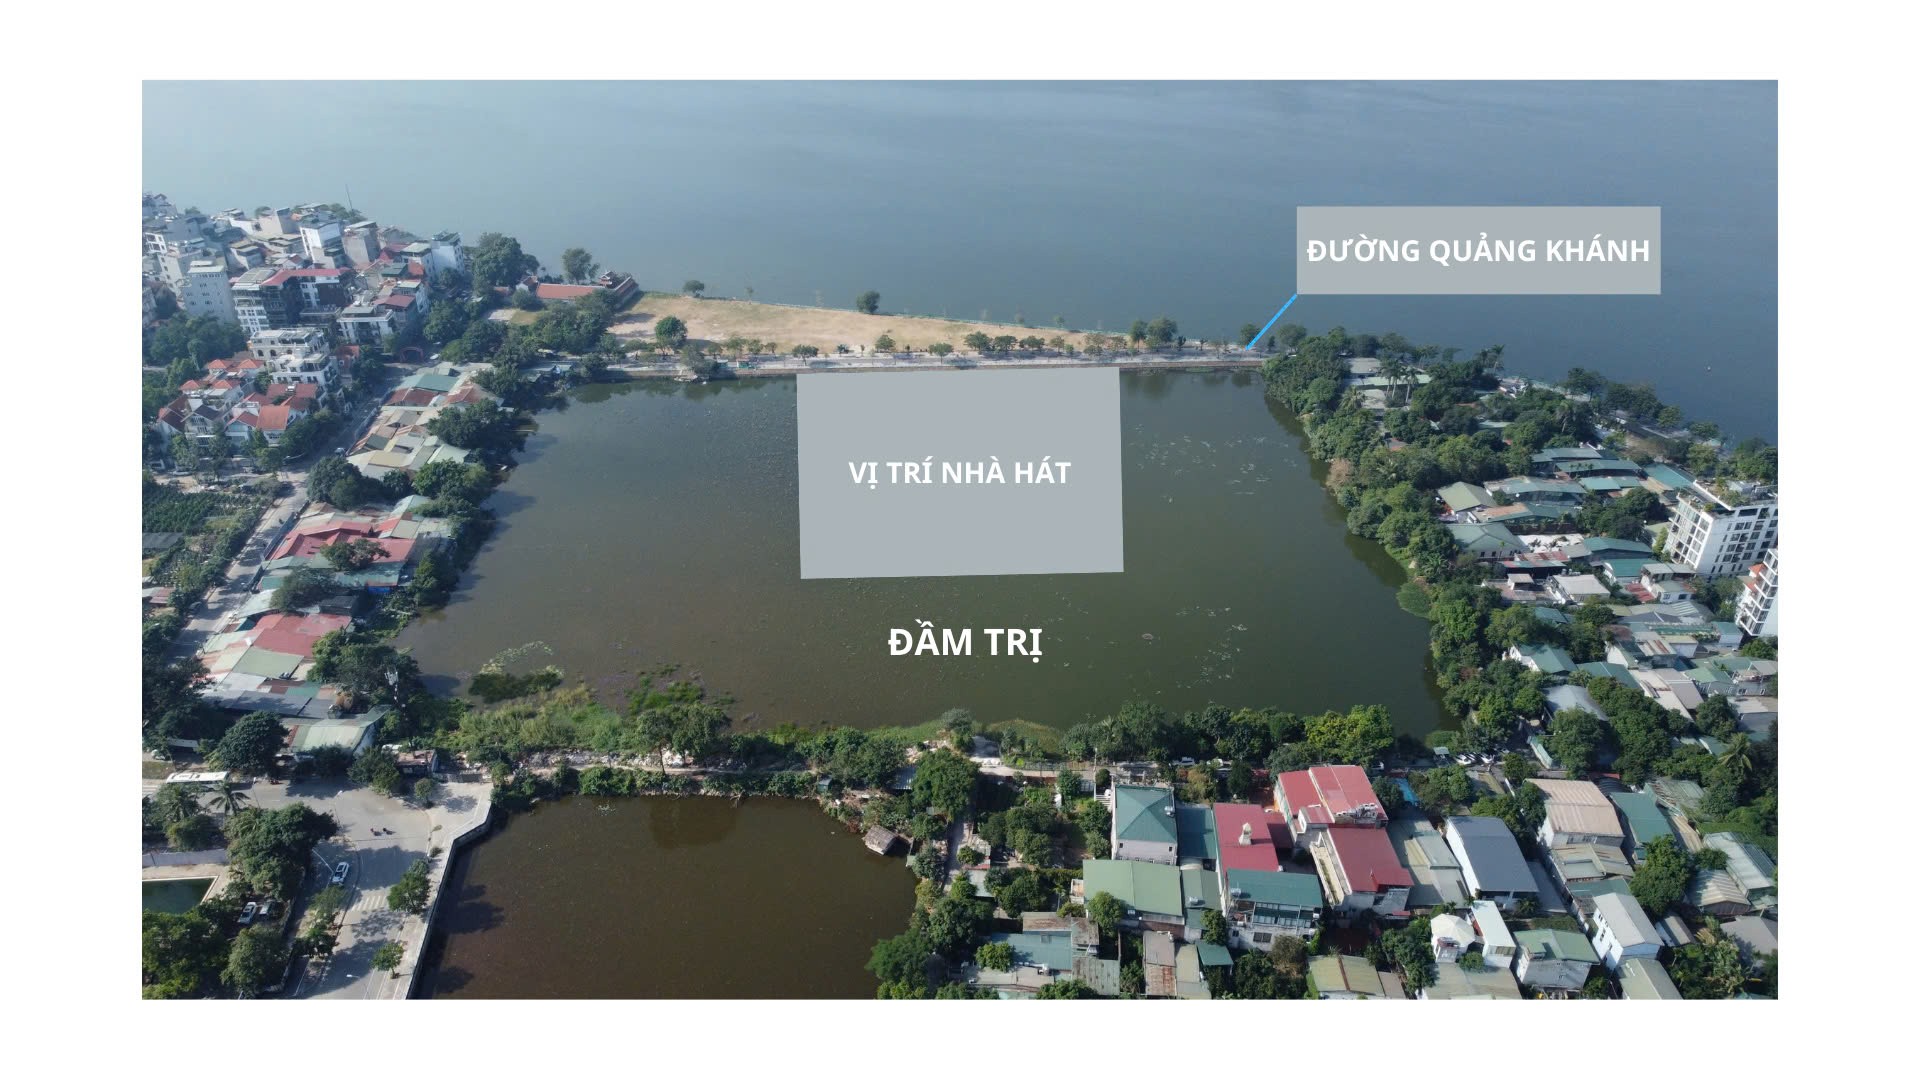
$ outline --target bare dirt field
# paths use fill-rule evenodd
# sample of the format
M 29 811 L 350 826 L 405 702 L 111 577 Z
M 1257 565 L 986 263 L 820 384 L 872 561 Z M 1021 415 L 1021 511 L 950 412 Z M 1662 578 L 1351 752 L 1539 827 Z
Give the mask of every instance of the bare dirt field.
M 652 341 L 656 319 L 675 315 L 686 324 L 690 339 L 717 344 L 733 336 L 774 343 L 782 353 L 798 345 L 811 345 L 830 355 L 840 344 L 855 352 L 870 350 L 882 334 L 891 335 L 898 351 L 922 351 L 940 341 L 966 352 L 962 340 L 976 330 L 990 335 L 1036 336 L 1049 342 L 1057 336 L 1076 348 L 1084 348 L 1088 334 L 1047 327 L 1033 327 L 905 315 L 867 315 L 852 310 L 778 305 L 719 298 L 699 299 L 681 295 L 646 293 L 611 329 L 618 336 Z

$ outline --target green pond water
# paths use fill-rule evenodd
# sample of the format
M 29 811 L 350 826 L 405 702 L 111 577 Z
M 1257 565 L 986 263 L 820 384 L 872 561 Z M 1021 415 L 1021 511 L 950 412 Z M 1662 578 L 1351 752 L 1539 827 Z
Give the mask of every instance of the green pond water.
M 752 379 L 695 388 L 650 382 L 587 389 L 562 410 L 544 412 L 515 472 L 491 500 L 500 524 L 444 612 L 417 620 L 400 638 L 441 690 L 460 687 L 490 656 L 537 641 L 522 666 L 552 662 L 620 701 L 638 674 L 671 662 L 735 699 L 739 724 L 915 724 L 959 705 L 988 723 L 1020 718 L 1063 728 L 1139 697 L 1182 711 L 1214 702 L 1313 712 L 1362 704 L 1387 705 L 1399 730 L 1420 735 L 1436 726 L 1441 712 L 1428 670 L 1427 625 L 1395 604 L 1402 571 L 1374 545 L 1349 536 L 1292 421 L 1268 407 L 1257 376 L 1244 372 L 1122 375 L 1126 572 L 1110 574 L 801 581 L 798 570 L 794 379 Z M 944 627 L 1040 627 L 1044 632 L 1044 660 L 888 655 L 887 631 L 921 618 Z M 811 378 L 914 377 L 810 374 Z

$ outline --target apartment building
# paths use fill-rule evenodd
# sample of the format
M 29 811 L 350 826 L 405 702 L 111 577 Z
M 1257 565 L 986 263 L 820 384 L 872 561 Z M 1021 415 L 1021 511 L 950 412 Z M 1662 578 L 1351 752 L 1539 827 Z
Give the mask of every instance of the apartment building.
M 1772 637 L 1778 635 L 1777 614 L 1778 550 L 1776 545 L 1769 547 L 1761 560 L 1751 566 L 1737 603 L 1736 622 L 1742 631 L 1753 637 Z
M 1668 561 L 1685 564 L 1704 580 L 1746 571 L 1778 542 L 1778 509 L 1777 496 L 1733 507 L 1695 491 L 1679 492 L 1667 544 Z

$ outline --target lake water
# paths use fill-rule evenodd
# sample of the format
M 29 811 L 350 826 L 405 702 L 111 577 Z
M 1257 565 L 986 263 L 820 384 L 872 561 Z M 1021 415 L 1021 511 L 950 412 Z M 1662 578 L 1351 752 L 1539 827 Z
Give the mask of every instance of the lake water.
M 1215 702 L 1312 712 L 1383 703 L 1404 732 L 1431 731 L 1441 715 L 1427 670 L 1427 623 L 1399 609 L 1393 592 L 1405 575 L 1380 549 L 1345 532 L 1343 511 L 1324 493 L 1296 430 L 1267 404 L 1256 375 L 1130 372 L 1121 376 L 1126 573 L 831 581 L 799 579 L 793 378 L 752 379 L 695 388 L 656 382 L 589 388 L 567 410 L 543 413 L 520 466 L 492 499 L 501 524 L 443 613 L 416 620 L 398 640 L 449 690 L 496 654 L 537 640 L 547 647 L 528 662 L 552 662 L 620 698 L 636 675 L 668 662 L 697 673 L 762 723 L 884 725 L 917 723 L 961 705 L 988 723 L 1020 718 L 1063 727 L 1143 697 L 1180 711 Z M 914 627 L 916 618 L 977 631 L 974 657 L 891 657 L 885 643 L 889 627 Z M 1043 660 L 986 656 L 982 627 L 1042 628 Z M 912 375 L 822 374 L 803 378 L 917 378 Z
M 146 83 L 143 184 L 203 210 L 337 200 L 417 233 L 505 231 L 551 266 L 574 244 L 658 290 L 698 276 L 714 294 L 849 307 L 858 291 L 878 289 L 885 309 L 1113 329 L 1165 312 L 1192 338 L 1228 336 L 1245 323 L 1263 324 L 1291 292 L 1294 208 L 1302 204 L 1653 204 L 1663 207 L 1664 294 L 1656 297 L 1304 297 L 1287 316 L 1317 330 L 1336 325 L 1468 348 L 1504 342 L 1510 369 L 1555 378 L 1575 364 L 1654 384 L 1665 399 L 1736 432 L 1773 438 L 1777 427 L 1777 91 L 1772 83 L 557 83 Z M 334 149 L 312 154 L 258 152 L 296 117 L 300 143 Z
M 724 799 L 653 797 L 597 801 L 579 796 L 511 817 L 498 832 L 463 855 L 448 880 L 439 961 L 421 988 L 422 996 L 477 998 L 872 998 L 875 982 L 863 968 L 873 942 L 901 931 L 911 910 L 914 878 L 899 858 L 881 858 L 810 802 L 758 797 L 736 805 Z

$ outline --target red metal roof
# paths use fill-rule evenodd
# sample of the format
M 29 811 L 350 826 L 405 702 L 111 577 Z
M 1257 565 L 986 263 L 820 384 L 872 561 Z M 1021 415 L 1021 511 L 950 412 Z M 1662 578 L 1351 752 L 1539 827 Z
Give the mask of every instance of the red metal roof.
M 1237 869 L 1275 871 L 1279 869 L 1279 850 L 1291 848 L 1291 840 L 1281 816 L 1256 805 L 1234 803 L 1218 803 L 1214 806 L 1220 863 L 1230 870 Z M 1240 844 L 1243 826 L 1251 825 L 1251 844 Z
M 346 628 L 352 622 L 349 616 L 324 614 L 302 615 L 275 612 L 261 618 L 252 633 L 252 645 L 269 651 L 304 657 L 311 657 L 315 640 L 331 631 Z
M 1361 827 L 1336 827 L 1328 830 L 1328 839 L 1352 890 L 1364 892 L 1381 892 L 1395 886 L 1410 887 L 1413 879 L 1401 864 L 1387 830 Z
M 1352 765 L 1316 766 L 1308 771 L 1324 805 L 1335 817 L 1348 816 L 1365 812 L 1371 807 L 1371 813 L 1383 820 L 1386 816 L 1363 769 Z

